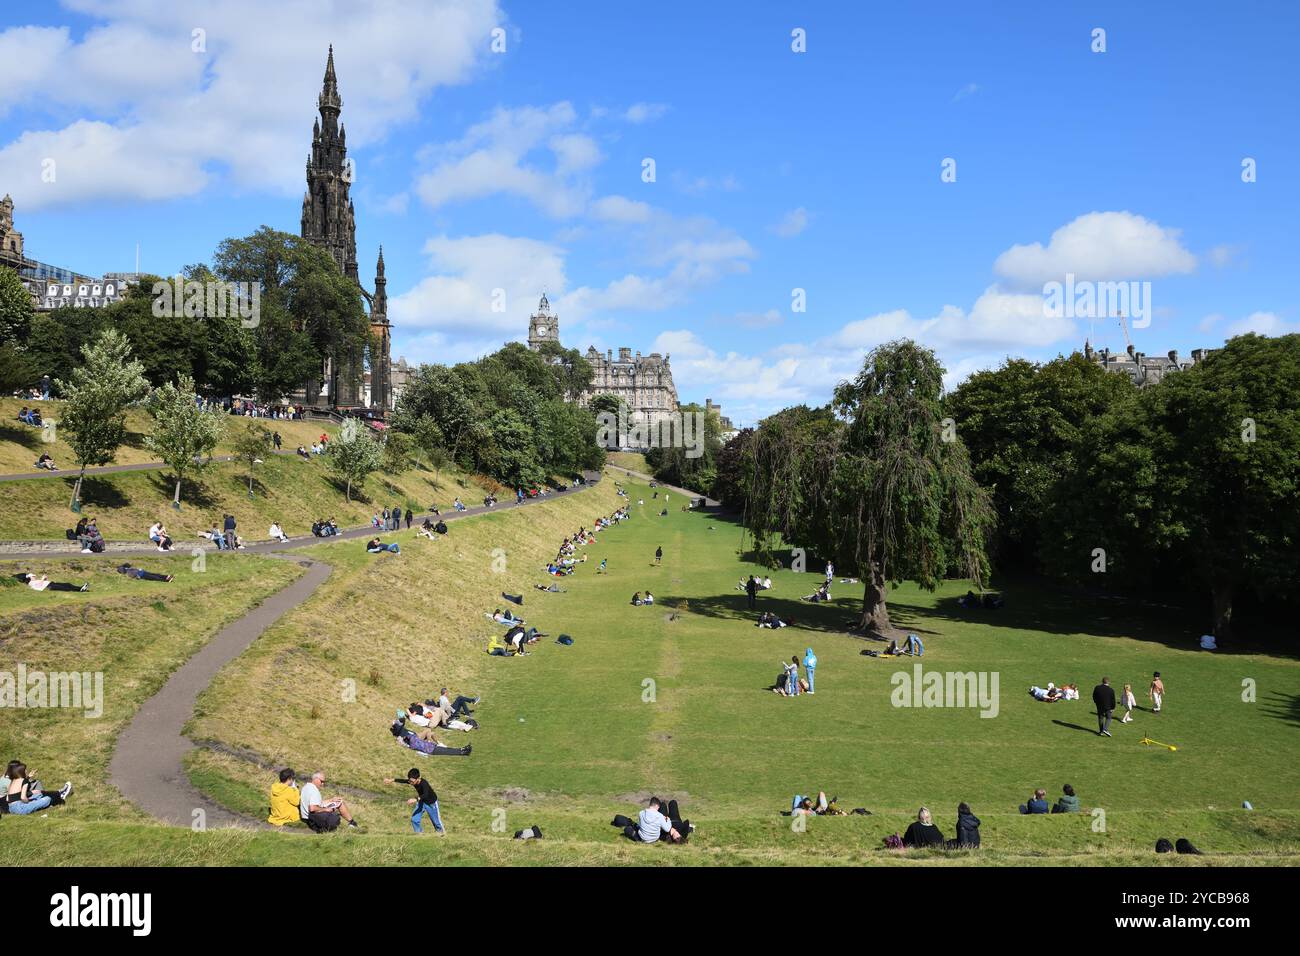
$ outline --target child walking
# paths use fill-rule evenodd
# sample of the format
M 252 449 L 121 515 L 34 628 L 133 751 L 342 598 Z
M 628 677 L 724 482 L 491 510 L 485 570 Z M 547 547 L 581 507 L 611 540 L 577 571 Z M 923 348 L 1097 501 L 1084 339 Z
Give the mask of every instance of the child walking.
M 1119 704 L 1127 710 L 1120 722 L 1132 722 L 1132 712 L 1136 705 L 1136 701 L 1131 684 L 1125 683 Z
M 437 794 L 426 780 L 422 779 L 418 768 L 411 768 L 405 778 L 384 778 L 385 783 L 407 783 L 414 787 L 416 796 L 407 800 L 408 805 L 414 806 L 411 822 L 414 832 L 422 834 L 421 817 L 427 814 L 439 836 L 445 836 L 446 832 L 440 817 Z
M 1156 671 L 1153 676 L 1149 691 L 1149 697 L 1153 704 L 1153 712 L 1157 713 L 1161 712 L 1163 697 L 1165 690 L 1161 677 L 1160 672 Z

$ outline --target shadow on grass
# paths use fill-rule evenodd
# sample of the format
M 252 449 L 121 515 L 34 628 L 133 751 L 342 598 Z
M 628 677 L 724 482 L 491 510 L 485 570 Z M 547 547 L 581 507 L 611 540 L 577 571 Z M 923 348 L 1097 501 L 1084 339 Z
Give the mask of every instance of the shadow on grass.
M 218 508 L 222 501 L 221 497 L 214 494 L 212 489 L 202 482 L 193 478 L 187 478 L 182 482 L 181 493 L 181 506 L 202 509 Z M 175 476 L 159 472 L 147 472 L 147 481 L 167 501 L 159 507 L 170 508 L 175 490 Z
M 1098 732 L 1094 729 L 1060 720 L 1053 719 L 1052 723 L 1065 728 L 1086 732 L 1095 736 Z
M 1300 728 L 1300 694 L 1289 694 L 1281 692 L 1275 692 L 1263 701 L 1266 715 L 1275 719 L 1281 720 Z
M 31 426 L 23 425 L 12 425 L 5 423 L 0 425 L 0 441 L 9 442 L 21 445 L 32 451 L 38 450 L 43 443 L 41 439 L 42 430 Z
M 131 498 L 123 492 L 120 486 L 111 479 L 99 478 L 87 475 L 83 480 L 80 492 L 80 498 L 83 514 L 90 508 L 117 509 L 131 505 Z M 76 483 L 76 475 L 72 474 L 63 479 L 69 498 Z

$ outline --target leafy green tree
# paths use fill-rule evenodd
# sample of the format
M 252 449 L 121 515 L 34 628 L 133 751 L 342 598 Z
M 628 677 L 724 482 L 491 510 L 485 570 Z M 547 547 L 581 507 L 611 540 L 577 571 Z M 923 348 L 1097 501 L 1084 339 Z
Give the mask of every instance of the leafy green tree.
M 714 482 L 708 492 L 711 497 L 728 505 L 739 505 L 744 499 L 744 463 L 747 444 L 754 434 L 754 428 L 745 428 L 735 434 L 721 446 L 716 455 Z
M 721 446 L 721 424 L 719 414 L 696 403 L 681 406 L 683 430 L 681 439 L 677 436 L 675 428 L 671 431 L 664 427 L 656 427 L 652 442 L 658 442 L 645 455 L 647 463 L 659 480 L 695 491 L 707 492 L 715 480 L 717 454 Z M 685 431 L 690 428 L 690 448 L 685 443 Z
M 556 342 L 542 342 L 536 353 L 547 363 L 565 398 L 570 402 L 576 402 L 582 394 L 590 388 L 594 375 L 594 367 L 575 349 L 567 349 Z
M 408 434 L 390 429 L 384 437 L 382 449 L 382 470 L 391 475 L 399 474 L 411 468 L 415 446 L 413 438 Z
M 211 453 L 220 440 L 224 429 L 224 415 L 215 408 L 200 407 L 191 375 L 181 374 L 176 383 L 168 382 L 152 391 L 147 404 L 154 419 L 153 431 L 145 439 L 146 446 L 171 468 L 176 481 L 173 506 L 179 509 L 184 477 L 202 471 L 210 462 Z
M 1074 456 L 1080 467 L 1058 486 L 1049 511 L 1054 520 L 1048 555 L 1052 568 L 1071 576 L 1103 580 L 1138 590 L 1155 579 L 1180 580 L 1203 601 L 1210 628 L 1221 638 L 1231 637 L 1234 606 L 1241 596 L 1278 600 L 1300 591 L 1300 401 L 1300 334 L 1269 338 L 1251 334 L 1235 338 L 1195 367 L 1167 377 L 1101 418 L 1081 438 Z
M 0 266 L 0 342 L 21 345 L 26 342 L 33 313 L 31 296 L 15 271 L 7 267 Z
M 17 390 L 30 387 L 38 381 L 40 376 L 26 353 L 18 350 L 12 343 L 4 342 L 0 347 L 0 394 L 10 394 Z
M 998 519 L 996 545 L 991 542 L 1001 564 L 1013 563 L 1033 568 L 1037 566 L 1048 499 L 1055 485 L 1078 467 L 1074 457 L 1082 431 L 1090 421 L 1133 398 L 1136 388 L 1127 376 L 1113 374 L 1077 353 L 1041 365 L 1013 358 L 996 370 L 976 372 L 945 398 L 944 409 L 969 452 L 975 478 L 990 491 Z
M 346 485 L 346 500 L 350 502 L 353 486 L 362 487 L 366 478 L 381 467 L 383 455 L 381 447 L 365 429 L 360 428 L 356 418 L 348 418 L 344 423 L 338 436 L 330 442 L 326 457 L 328 466 Z
M 249 497 L 253 497 L 254 467 L 272 453 L 272 432 L 260 424 L 254 423 L 245 428 L 236 428 L 236 435 L 233 444 L 234 455 L 237 460 L 243 463 L 246 469 Z
M 987 494 L 973 479 L 966 451 L 958 439 L 947 440 L 942 427 L 941 398 L 943 369 L 931 351 L 905 339 L 878 347 L 869 356 L 857 377 L 836 387 L 833 408 L 839 427 L 802 427 L 768 431 L 765 423 L 757 430 L 748 450 L 746 524 L 761 540 L 779 532 L 789 542 L 812 548 L 854 571 L 864 582 L 864 607 L 860 625 L 865 632 L 882 636 L 892 632 L 886 601 L 888 584 L 911 580 L 930 590 L 953 569 L 981 583 L 989 573 L 984 543 L 994 518 Z
M 126 436 L 125 409 L 147 397 L 149 390 L 142 363 L 134 358 L 125 335 L 115 329 L 107 329 L 94 344 L 82 347 L 82 365 L 73 369 L 69 378 L 58 380 L 57 385 L 65 401 L 59 426 L 73 450 L 80 469 L 69 507 L 76 507 L 86 467 L 110 464 Z
M 417 427 L 416 422 L 426 417 L 436 430 L 451 460 L 460 461 L 461 451 L 481 436 L 487 397 L 483 392 L 480 398 L 475 395 L 476 373 L 461 366 L 454 368 L 437 365 L 426 365 L 421 367 L 402 393 L 394 419 L 396 429 L 410 433 Z

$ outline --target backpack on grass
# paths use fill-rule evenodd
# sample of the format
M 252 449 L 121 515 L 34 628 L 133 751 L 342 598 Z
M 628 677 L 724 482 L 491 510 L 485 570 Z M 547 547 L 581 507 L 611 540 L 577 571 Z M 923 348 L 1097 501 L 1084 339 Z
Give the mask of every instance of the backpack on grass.
M 570 635 L 564 634 L 560 634 L 556 641 L 556 643 L 568 646 L 572 645 L 574 643 L 574 639 Z

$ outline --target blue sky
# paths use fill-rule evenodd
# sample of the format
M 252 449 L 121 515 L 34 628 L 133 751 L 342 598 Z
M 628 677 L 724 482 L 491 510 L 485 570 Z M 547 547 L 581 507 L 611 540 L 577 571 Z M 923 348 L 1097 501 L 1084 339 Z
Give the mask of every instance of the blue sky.
M 682 399 L 714 398 L 739 422 L 799 401 L 820 402 L 882 340 L 909 334 L 937 349 L 953 381 L 1014 354 L 1043 359 L 1078 347 L 1092 324 L 1098 344 L 1125 345 L 1117 321 L 1044 317 L 1041 290 L 1054 277 L 1151 282 L 1151 324 L 1132 332 L 1137 348 L 1152 353 L 1214 345 L 1247 328 L 1272 335 L 1300 329 L 1296 274 L 1298 5 L 1277 3 L 719 3 L 323 2 L 68 0 L 59 4 L 10 1 L 0 12 L 0 192 L 12 192 L 30 256 L 90 273 L 131 270 L 138 241 L 144 270 L 165 274 L 210 257 L 217 241 L 267 225 L 297 233 L 306 159 L 327 44 L 333 43 L 357 183 L 358 251 L 366 281 L 383 242 L 397 353 L 418 361 L 460 361 L 526 335 L 527 317 L 544 288 L 556 309 L 565 345 L 669 352 Z M 956 160 L 956 182 L 940 180 L 943 160 Z M 792 311 L 793 289 L 805 290 L 807 311 Z M 806 53 L 792 50 L 794 29 L 806 30 Z M 1242 182 L 1244 159 L 1256 161 L 1256 182 Z M 505 52 L 492 51 L 494 28 L 504 30 Z M 1105 29 L 1105 52 L 1093 52 L 1095 28 Z M 642 181 L 645 159 L 655 160 L 655 182 Z M 505 290 L 505 312 L 493 311 L 494 289 Z

